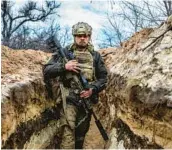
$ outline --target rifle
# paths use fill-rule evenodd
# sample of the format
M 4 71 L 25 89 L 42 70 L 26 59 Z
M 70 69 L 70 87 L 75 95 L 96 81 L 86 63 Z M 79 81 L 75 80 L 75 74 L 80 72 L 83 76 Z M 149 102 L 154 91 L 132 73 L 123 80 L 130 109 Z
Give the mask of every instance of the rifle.
M 86 108 L 86 112 L 90 112 L 89 113 L 93 114 L 93 116 L 95 120 L 95 122 L 104 140 L 107 141 L 109 139 L 107 134 L 101 123 L 97 118 L 97 117 L 92 108 L 90 109 L 88 102 L 87 104 L 88 100 L 81 99 L 82 102 L 81 103 L 83 106 L 85 110 Z M 78 76 L 75 74 L 68 74 L 66 75 L 68 79 L 72 78 L 73 80 L 77 85 L 80 91 L 82 91 L 86 89 L 88 89 L 89 85 L 88 81 L 85 78 L 81 73 L 80 71 L 79 76 Z M 56 36 L 54 36 L 51 42 L 53 42 L 53 44 L 59 51 L 62 58 L 64 59 L 65 63 L 69 62 L 68 61 L 68 60 L 65 55 L 63 51 L 63 49 L 60 44 Z M 71 58 L 74 59 L 74 58 L 75 57 Z

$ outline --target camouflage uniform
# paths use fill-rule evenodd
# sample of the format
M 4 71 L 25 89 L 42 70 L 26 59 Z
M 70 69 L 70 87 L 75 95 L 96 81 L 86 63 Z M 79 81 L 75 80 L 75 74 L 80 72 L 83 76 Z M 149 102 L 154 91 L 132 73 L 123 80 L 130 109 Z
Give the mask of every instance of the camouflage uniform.
M 83 107 L 77 102 L 78 98 L 78 94 L 76 94 L 78 88 L 73 83 L 65 80 L 65 75 L 66 71 L 64 66 L 64 62 L 57 51 L 53 56 L 51 60 L 45 65 L 44 74 L 44 78 L 54 78 L 58 76 L 60 77 L 60 86 L 62 94 L 63 104 L 63 108 L 61 111 L 61 119 L 60 119 L 62 131 L 62 140 L 60 148 L 65 149 L 81 149 L 84 141 L 85 135 L 89 129 L 91 117 L 90 113 L 85 111 Z M 94 90 L 93 94 L 97 96 L 99 92 L 104 89 L 107 81 L 107 72 L 102 59 L 99 53 L 94 50 L 93 46 L 89 43 L 87 46 L 85 51 L 78 51 L 75 43 L 69 46 L 64 49 L 64 52 L 69 61 L 71 59 L 70 54 L 73 54 L 80 65 L 81 72 L 89 82 L 90 86 Z M 82 23 L 73 27 L 73 34 L 74 36 L 78 30 L 77 34 L 81 34 L 85 33 L 85 27 Z M 96 99 L 90 99 L 90 104 L 97 103 Z M 89 27 L 86 33 L 91 34 L 90 28 Z M 79 26 L 79 30 L 75 29 Z

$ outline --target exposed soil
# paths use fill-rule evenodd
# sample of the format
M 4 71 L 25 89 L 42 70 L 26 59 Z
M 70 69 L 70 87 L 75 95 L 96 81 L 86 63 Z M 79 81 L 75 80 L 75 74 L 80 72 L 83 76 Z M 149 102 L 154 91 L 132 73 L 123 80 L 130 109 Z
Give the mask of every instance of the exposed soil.
M 120 60 L 125 59 L 125 57 L 123 57 L 124 54 L 125 56 L 128 51 L 134 51 L 134 52 L 139 50 L 139 47 L 148 40 L 148 37 L 153 30 L 152 28 L 145 28 L 147 29 L 140 30 L 140 31 L 135 33 L 132 37 L 125 41 L 121 43 L 121 47 L 117 48 L 113 48 L 113 47 L 105 49 L 102 49 L 99 51 L 104 59 L 105 63 L 107 67 L 107 68 L 111 68 L 112 67 L 118 63 L 118 60 L 114 57 L 117 55 L 121 56 Z
M 105 144 L 105 143 L 96 125 L 93 116 L 91 120 L 90 128 L 86 136 L 85 142 L 84 145 L 84 149 L 103 149 Z
M 1 53 L 2 59 L 1 64 L 2 62 L 1 77 L 1 84 L 5 84 L 12 83 L 23 80 L 24 79 L 29 76 L 33 76 L 32 73 L 38 72 L 39 74 L 42 70 L 43 64 L 45 64 L 48 59 L 50 58 L 51 54 L 45 53 L 41 51 L 29 50 L 13 50 L 7 47 L 3 46 L 1 48 Z M 86 149 L 103 149 L 105 144 L 103 139 L 99 132 L 99 131 L 94 121 L 94 118 L 92 118 L 89 133 L 88 131 L 84 145 L 85 150 Z M 127 41 L 126 41 L 121 44 L 121 48 L 118 51 L 123 48 L 123 52 L 131 50 L 136 50 L 139 46 L 140 42 L 141 43 L 145 41 L 152 30 L 153 29 L 146 29 L 139 32 L 138 32 Z M 107 54 L 111 54 L 116 53 L 118 49 L 112 48 L 108 48 L 110 49 L 106 49 L 106 52 L 103 50 L 100 51 L 102 55 Z M 109 64 L 112 62 L 107 62 L 105 63 Z
M 7 83 L 13 83 L 19 81 L 23 79 L 29 75 L 36 72 L 40 72 L 42 71 L 42 67 L 46 62 L 49 58 L 51 54 L 45 53 L 41 51 L 29 50 L 14 50 L 9 48 L 5 46 L 2 46 L 1 49 L 1 61 L 2 65 L 1 70 L 1 78 L 2 84 Z
M 29 50 L 14 50 L 4 46 L 1 47 L 2 53 L 1 51 L 2 58 L 2 62 L 1 79 L 2 83 L 0 84 L 5 84 L 17 82 L 23 80 L 30 75 L 33 76 L 32 73 L 39 72 L 41 72 L 43 64 L 45 64 L 48 59 L 50 58 L 51 54 L 45 53 L 41 51 Z M 104 141 L 100 134 L 98 129 L 94 121 L 94 118 L 92 118 L 89 132 L 87 134 L 84 146 L 85 149 L 103 149 L 104 145 Z

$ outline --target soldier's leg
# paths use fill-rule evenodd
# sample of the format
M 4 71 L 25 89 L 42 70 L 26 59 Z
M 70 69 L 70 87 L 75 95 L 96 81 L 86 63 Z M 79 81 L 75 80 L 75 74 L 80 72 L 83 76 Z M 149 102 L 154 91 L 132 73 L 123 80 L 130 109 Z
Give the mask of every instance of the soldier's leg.
M 74 132 L 70 127 L 66 125 L 67 126 L 63 126 L 63 130 L 62 133 L 63 131 L 62 137 L 62 141 L 60 145 L 60 149 L 74 149 L 75 147 L 75 141 Z
M 66 113 L 61 116 L 61 120 L 62 134 L 62 140 L 60 146 L 61 149 L 74 149 L 75 147 L 75 126 L 76 116 L 77 110 L 75 106 L 73 105 L 67 104 L 66 107 Z
M 82 109 L 78 111 L 76 123 L 81 122 L 81 124 L 76 128 L 75 133 L 75 148 L 78 149 L 82 149 L 83 147 L 85 136 L 88 131 L 90 126 L 91 114 L 88 114 L 88 116 L 83 122 L 82 120 L 85 116 L 86 114 L 84 110 L 85 109 Z

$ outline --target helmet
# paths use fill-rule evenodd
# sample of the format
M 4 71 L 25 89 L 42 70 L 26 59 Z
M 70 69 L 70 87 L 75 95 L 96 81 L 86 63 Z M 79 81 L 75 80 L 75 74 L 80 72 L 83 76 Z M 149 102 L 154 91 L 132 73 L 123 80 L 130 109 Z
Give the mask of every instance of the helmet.
M 82 22 L 78 22 L 77 24 L 73 25 L 72 30 L 72 32 L 73 36 L 81 34 L 91 35 L 92 33 L 92 28 L 89 24 Z

